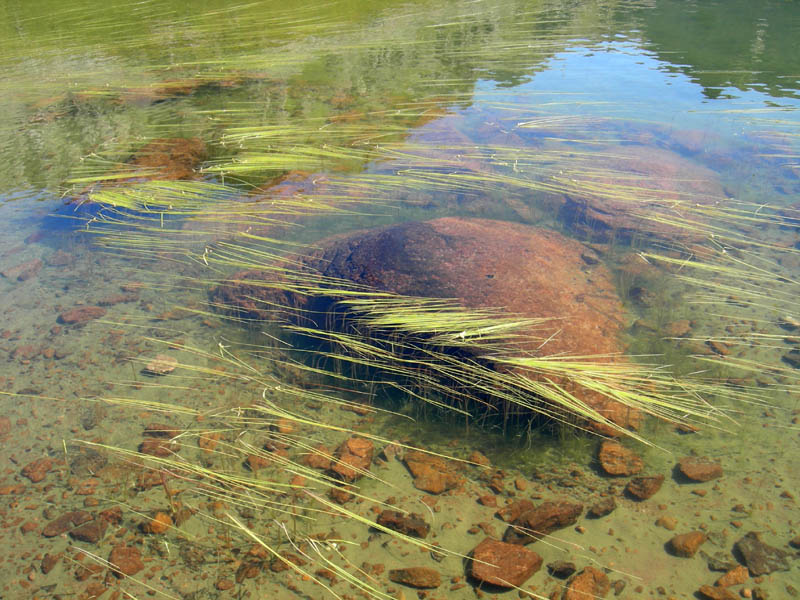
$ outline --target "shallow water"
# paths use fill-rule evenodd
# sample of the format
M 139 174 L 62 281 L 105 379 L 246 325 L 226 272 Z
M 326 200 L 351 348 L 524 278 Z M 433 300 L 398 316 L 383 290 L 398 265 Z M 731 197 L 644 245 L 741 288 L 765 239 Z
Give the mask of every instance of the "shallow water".
M 732 546 L 750 530 L 786 554 L 784 570 L 752 575 L 729 589 L 745 597 L 787 598 L 797 594 L 798 392 L 797 226 L 800 191 L 800 59 L 793 47 L 800 34 L 800 10 L 787 2 L 349 2 L 307 8 L 265 3 L 95 3 L 6 2 L 0 28 L 0 291 L 3 317 L 0 349 L 8 355 L 0 380 L 2 573 L 3 598 L 238 597 L 410 597 L 416 590 L 388 580 L 390 569 L 421 566 L 437 569 L 443 582 L 420 598 L 466 598 L 505 594 L 466 576 L 464 558 L 485 536 L 501 537 L 506 526 L 479 498 L 580 501 L 587 507 L 610 495 L 617 509 L 599 520 L 586 517 L 529 546 L 549 564 L 560 559 L 605 570 L 617 596 L 683 598 L 718 580 L 709 556 L 731 567 L 745 560 Z M 620 298 L 621 345 L 631 362 L 670 375 L 713 409 L 691 434 L 651 417 L 638 433 L 651 444 L 624 440 L 644 461 L 644 474 L 666 476 L 661 490 L 644 502 L 622 492 L 630 477 L 608 477 L 595 458 L 600 440 L 571 427 L 475 413 L 475 421 L 422 403 L 443 398 L 432 389 L 402 390 L 381 372 L 359 369 L 357 381 L 319 345 L 290 335 L 276 322 L 245 326 L 213 303 L 212 289 L 234 272 L 353 230 L 451 216 L 502 220 L 555 230 L 585 245 L 590 268 L 608 268 Z M 318 443 L 332 451 L 352 433 L 373 437 L 376 458 L 342 507 L 327 495 L 332 480 L 301 460 Z M 494 467 L 453 466 L 462 484 L 440 496 L 419 490 L 393 448 L 379 456 L 386 439 L 463 460 L 478 449 Z M 430 542 L 453 554 L 440 554 L 368 528 L 387 505 L 419 514 L 431 524 Z M 719 479 L 692 484 L 676 470 L 679 457 L 708 456 L 725 470 Z M 542 569 L 520 585 L 519 596 L 560 598 L 570 584 Z M 162 460 L 136 453 L 153 422 L 181 432 Z M 141 570 L 126 578 L 110 575 L 105 562 L 120 545 L 142 557 Z M 47 526 L 70 511 L 88 511 L 98 538 Z M 708 537 L 693 558 L 677 557 L 667 546 L 673 535 L 692 531 Z M 149 365 L 158 354 L 176 359 L 173 372 L 157 376 Z M 101 306 L 85 323 L 69 323 L 70 309 Z M 159 511 L 177 522 L 164 533 L 147 526 Z M 298 571 L 271 552 L 306 555 Z

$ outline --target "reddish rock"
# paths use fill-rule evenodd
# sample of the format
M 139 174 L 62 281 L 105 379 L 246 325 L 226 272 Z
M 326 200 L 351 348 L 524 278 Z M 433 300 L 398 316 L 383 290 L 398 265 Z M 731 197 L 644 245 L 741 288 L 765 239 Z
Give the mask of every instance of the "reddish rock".
M 43 262 L 37 258 L 22 263 L 10 268 L 0 271 L 0 275 L 8 279 L 24 281 L 36 276 L 43 266 Z
M 647 500 L 660 490 L 665 478 L 664 475 L 658 475 L 656 476 L 636 477 L 629 481 L 625 489 L 626 493 L 638 500 Z
M 108 522 L 101 518 L 97 518 L 83 524 L 69 532 L 71 538 L 89 543 L 98 543 L 103 537 L 108 526 Z
M 98 516 L 106 521 L 110 524 L 117 525 L 121 523 L 123 518 L 122 509 L 118 506 L 114 506 L 100 512 Z
M 12 424 L 10 418 L 6 416 L 0 416 L 0 436 L 4 436 L 11 432 L 12 428 Z
M 542 558 L 536 553 L 520 545 L 501 542 L 487 537 L 472 550 L 469 568 L 469 575 L 482 582 L 503 587 L 518 587 L 524 584 L 542 565 Z
M 150 438 L 145 438 L 139 447 L 139 452 L 150 455 L 163 458 L 168 457 L 179 451 L 180 445 L 175 441 L 149 437 Z
M 405 514 L 398 511 L 388 510 L 384 510 L 379 516 L 377 520 L 378 524 L 406 535 L 420 538 L 424 538 L 429 534 L 430 527 L 421 516 L 415 513 Z
M 670 539 L 669 546 L 673 553 L 679 556 L 688 558 L 693 556 L 702 544 L 706 541 L 707 537 L 703 532 L 697 531 L 677 535 Z
M 562 600 L 587 600 L 595 598 L 604 598 L 610 590 L 610 582 L 605 573 L 593 567 L 587 566 L 570 580 L 567 584 L 562 596 Z
M 527 544 L 535 541 L 557 530 L 574 524 L 582 512 L 584 506 L 578 503 L 560 502 L 545 502 L 535 508 L 525 512 L 511 524 L 506 531 L 503 540 L 508 543 L 519 544 Z
M 249 454 L 246 458 L 245 462 L 247 466 L 251 471 L 255 473 L 259 470 L 263 468 L 267 467 L 272 464 L 272 460 L 261 454 Z
M 53 464 L 51 458 L 40 458 L 35 460 L 24 467 L 21 472 L 22 476 L 28 478 L 31 482 L 36 483 L 42 481 L 51 469 Z
M 128 163 L 144 170 L 143 176 L 149 179 L 171 180 L 190 179 L 196 176 L 196 169 L 208 155 L 204 142 L 198 138 L 161 138 L 152 141 L 138 150 Z
M 119 579 L 125 576 L 132 576 L 145 568 L 141 558 L 141 553 L 137 547 L 121 544 L 114 547 L 109 556 L 108 561 L 111 565 L 114 573 Z
M 332 499 L 339 504 L 342 505 L 352 500 L 355 496 L 350 490 L 352 489 L 351 486 L 344 486 L 340 487 L 333 487 L 329 490 L 329 494 Z
M 481 505 L 493 508 L 497 508 L 497 497 L 493 495 L 485 495 L 478 498 L 478 501 Z
M 325 277 L 338 278 L 405 295 L 457 299 L 468 308 L 502 307 L 510 313 L 533 318 L 558 317 L 554 324 L 538 326 L 520 350 L 537 355 L 613 355 L 625 350 L 619 338 L 626 317 L 611 275 L 602 264 L 587 265 L 582 257 L 586 252 L 586 247 L 555 232 L 513 223 L 477 219 L 444 218 L 425 222 L 413 222 L 326 239 L 317 243 L 318 250 L 302 259 L 305 268 Z M 214 301 L 248 318 L 261 319 L 278 317 L 299 319 L 298 312 L 275 307 L 302 308 L 306 325 L 323 326 L 332 298 L 312 299 L 281 291 L 263 283 L 276 277 L 270 271 L 248 271 L 235 274 L 229 283 L 214 290 Z M 570 381 L 549 375 L 550 380 L 574 394 L 604 416 L 623 427 L 636 427 L 642 418 L 639 413 Z M 612 429 L 595 422 L 591 427 L 602 433 L 612 433 Z M 520 369 L 529 378 L 541 379 L 541 374 Z
M 104 308 L 96 306 L 89 306 L 87 305 L 74 308 L 60 314 L 58 321 L 63 324 L 74 325 L 81 325 L 95 319 L 101 318 L 106 315 L 106 310 Z
M 686 337 L 691 331 L 692 326 L 690 321 L 686 319 L 675 321 L 666 326 L 663 331 L 664 335 L 668 337 Z
M 434 494 L 439 494 L 459 486 L 463 479 L 452 471 L 452 467 L 445 459 L 418 451 L 408 451 L 404 457 L 404 462 L 414 478 L 414 486 L 418 489 Z
M 372 461 L 374 450 L 374 446 L 371 440 L 354 436 L 344 442 L 337 450 L 335 455 L 337 459 L 330 469 L 345 481 L 352 482 L 363 476 L 364 472 L 368 471 Z
M 699 588 L 698 593 L 701 597 L 710 600 L 740 600 L 739 596 L 727 588 L 707 585 L 704 585 Z
M 41 534 L 45 537 L 54 537 L 65 533 L 75 527 L 92 520 L 92 515 L 85 511 L 71 511 L 61 515 L 49 523 L 43 529 Z
M 46 575 L 56 566 L 61 558 L 61 553 L 53 554 L 46 553 L 42 559 L 40 567 L 41 572 Z
M 480 466 L 488 467 L 492 465 L 490 461 L 484 454 L 479 451 L 475 450 L 470 455 L 467 460 Z
M 641 458 L 631 450 L 626 448 L 617 442 L 611 441 L 605 441 L 601 443 L 598 454 L 598 459 L 602 468 L 607 474 L 617 476 L 628 476 L 638 474 L 643 468 L 643 463 Z
M 332 464 L 331 453 L 329 449 L 324 445 L 320 444 L 313 447 L 311 451 L 303 457 L 304 464 L 312 468 L 324 470 L 329 470 Z
M 441 576 L 437 570 L 427 567 L 411 567 L 407 568 L 389 570 L 389 579 L 394 582 L 416 588 L 427 589 L 438 588 L 441 584 Z
M 11 356 L 13 359 L 17 359 L 23 361 L 31 360 L 32 359 L 39 355 L 41 351 L 40 347 L 29 344 L 24 344 L 26 345 L 17 346 L 12 353 Z
M 559 216 L 570 229 L 596 243 L 603 243 L 615 240 L 629 241 L 638 237 L 654 235 L 672 240 L 677 238 L 692 239 L 699 237 L 693 230 L 668 223 L 681 221 L 681 203 L 712 205 L 726 198 L 717 174 L 700 164 L 668 150 L 647 146 L 630 145 L 606 150 L 598 147 L 593 157 L 589 182 L 594 192 L 581 195 L 574 193 L 564 194 Z M 622 185 L 627 191 L 620 195 L 617 190 Z
M 744 584 L 749 577 L 749 572 L 748 568 L 742 565 L 740 565 L 728 571 L 715 582 L 715 585 L 721 587 L 728 587 L 734 585 Z
M 149 534 L 162 534 L 168 531 L 172 526 L 172 519 L 169 514 L 162 512 L 157 512 L 153 518 L 145 523 L 142 524 L 142 531 Z
M 495 514 L 506 523 L 510 523 L 516 521 L 522 514 L 535 508 L 535 504 L 531 500 L 522 499 L 514 502 L 500 509 Z
M 704 456 L 699 457 L 691 456 L 682 458 L 678 461 L 678 469 L 682 475 L 693 481 L 700 482 L 706 482 L 720 477 L 724 474 L 721 464 Z

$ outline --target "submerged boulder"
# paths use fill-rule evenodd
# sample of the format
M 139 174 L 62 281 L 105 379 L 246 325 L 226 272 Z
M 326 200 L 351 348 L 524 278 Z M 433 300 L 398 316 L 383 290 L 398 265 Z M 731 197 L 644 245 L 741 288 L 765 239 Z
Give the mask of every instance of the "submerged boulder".
M 582 356 L 619 354 L 624 349 L 618 337 L 624 323 L 624 311 L 608 271 L 583 244 L 550 230 L 501 221 L 447 217 L 424 222 L 411 222 L 332 237 L 318 242 L 314 251 L 300 259 L 303 268 L 324 278 L 334 278 L 407 296 L 454 299 L 467 308 L 500 307 L 510 314 L 528 318 L 553 318 L 531 332 L 530 338 L 517 341 L 515 346 L 522 353 L 538 356 Z M 211 293 L 214 302 L 247 318 L 266 319 L 287 316 L 275 307 L 303 308 L 303 318 L 312 320 L 311 326 L 325 327 L 326 311 L 313 305 L 319 299 L 311 300 L 289 291 L 277 291 L 263 283 L 276 276 L 272 272 L 251 270 L 238 273 Z M 641 417 L 638 413 L 593 392 L 571 388 L 569 382 L 558 382 L 604 416 L 624 427 L 635 427 Z M 598 425 L 597 430 L 610 434 L 609 428 Z
M 624 146 L 599 150 L 592 160 L 592 170 L 584 177 L 579 176 L 573 190 L 562 194 L 559 216 L 566 226 L 581 236 L 597 242 L 609 242 L 615 239 L 626 242 L 636 237 L 645 238 L 652 236 L 669 239 L 686 239 L 703 238 L 687 221 L 703 221 L 690 210 L 696 206 L 712 206 L 727 198 L 717 174 L 710 169 L 668 150 L 646 146 Z

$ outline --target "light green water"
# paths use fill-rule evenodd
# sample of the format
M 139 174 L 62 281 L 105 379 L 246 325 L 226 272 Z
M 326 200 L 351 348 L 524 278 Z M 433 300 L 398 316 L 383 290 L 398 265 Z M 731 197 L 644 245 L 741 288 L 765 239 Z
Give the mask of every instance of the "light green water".
M 511 597 L 466 577 L 463 559 L 485 535 L 501 537 L 506 526 L 477 498 L 595 501 L 612 494 L 619 508 L 603 519 L 586 519 L 528 547 L 544 558 L 605 569 L 622 598 L 687 598 L 718 578 L 703 554 L 679 558 L 664 548 L 674 534 L 702 529 L 709 537 L 700 550 L 736 564 L 732 545 L 750 530 L 787 554 L 787 567 L 730 588 L 738 595 L 759 587 L 771 599 L 797 595 L 796 548 L 800 403 L 795 363 L 798 271 L 796 213 L 800 200 L 800 54 L 800 9 L 792 2 L 337 2 L 330 3 L 4 2 L 0 29 L 0 250 L 3 371 L 0 375 L 0 457 L 1 573 L 2 598 L 305 598 L 366 596 L 409 598 L 417 591 L 388 580 L 388 569 L 423 566 L 438 570 L 443 582 L 420 598 Z M 702 397 L 722 416 L 689 435 L 653 418 L 640 431 L 655 447 L 625 440 L 644 460 L 646 474 L 667 477 L 657 496 L 639 503 L 621 492 L 628 478 L 605 477 L 594 458 L 599 440 L 569 428 L 485 419 L 479 424 L 434 409 L 381 383 L 379 374 L 355 383 L 319 376 L 299 367 L 326 367 L 319 346 L 288 349 L 279 323 L 244 327 L 210 304 L 210 290 L 233 272 L 335 233 L 443 216 L 493 219 L 552 229 L 586 244 L 610 270 L 624 309 L 621 346 L 635 364 L 652 364 L 689 385 L 708 384 Z M 464 465 L 462 486 L 439 497 L 418 490 L 400 460 L 375 461 L 342 515 L 326 496 L 330 482 L 320 470 L 303 470 L 301 456 L 317 443 L 335 449 L 350 432 L 392 440 L 465 460 L 476 449 L 491 458 L 492 471 Z M 184 183 L 152 184 L 166 175 L 134 171 L 154 140 L 196 138 L 200 148 Z M 429 541 L 453 553 L 443 557 L 370 530 L 382 503 L 422 515 L 433 526 Z M 123 511 L 96 542 L 42 534 L 48 524 L 68 511 L 100 512 L 117 506 Z M 182 432 L 177 464 L 145 462 L 135 453 L 150 423 L 166 423 Z M 693 453 L 722 462 L 723 478 L 691 485 L 673 471 L 678 459 Z M 299 420 L 288 435 L 288 458 L 253 471 L 243 464 L 249 454 L 273 455 L 279 411 Z M 139 550 L 145 567 L 131 578 L 110 576 L 103 563 L 121 543 Z M 560 598 L 569 582 L 549 576 L 545 567 L 521 585 L 520 596 Z M 306 553 L 303 575 L 272 559 L 233 519 L 277 552 Z M 102 305 L 106 313 L 82 326 L 59 323 L 59 315 L 81 305 Z M 176 514 L 194 514 L 166 534 L 140 529 L 158 511 Z M 159 353 L 178 359 L 178 369 L 160 378 L 143 372 Z M 35 483 L 22 470 L 40 457 L 51 459 L 51 471 Z M 389 413 L 342 410 L 341 400 L 367 403 Z M 271 414 L 246 410 L 261 400 L 272 401 Z M 488 485 L 498 469 L 505 486 L 495 494 Z M 677 520 L 674 532 L 655 523 L 664 516 Z M 574 208 L 584 200 L 596 211 L 587 217 Z M 43 573 L 44 556 L 58 557 L 53 569 Z M 227 476 L 216 483 L 198 466 Z

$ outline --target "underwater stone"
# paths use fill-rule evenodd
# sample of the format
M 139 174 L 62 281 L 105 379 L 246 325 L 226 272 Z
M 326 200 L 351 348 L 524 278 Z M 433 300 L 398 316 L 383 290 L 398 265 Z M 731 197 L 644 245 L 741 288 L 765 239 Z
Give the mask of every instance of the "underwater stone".
M 702 238 L 693 229 L 671 224 L 679 222 L 681 203 L 712 205 L 725 199 L 726 195 L 717 173 L 697 163 L 668 150 L 643 145 L 637 146 L 615 146 L 607 152 L 598 147 L 591 180 L 592 188 L 600 192 L 583 196 L 566 192 L 560 200 L 559 217 L 571 230 L 597 243 L 616 241 L 629 242 L 638 237 L 653 235 L 673 241 L 677 239 L 692 240 Z M 624 188 L 627 192 L 620 194 L 617 190 Z
M 104 308 L 96 306 L 81 306 L 61 313 L 58 318 L 59 323 L 71 325 L 80 325 L 105 316 L 106 312 Z
M 707 536 L 703 532 L 697 531 L 677 535 L 670 539 L 669 546 L 673 553 L 679 556 L 687 558 L 692 557 L 703 543 L 707 540 Z
M 720 477 L 724 474 L 721 464 L 704 456 L 699 457 L 691 456 L 682 458 L 678 461 L 678 469 L 681 474 L 692 481 L 699 482 L 706 482 Z
M 377 523 L 382 526 L 393 530 L 403 534 L 420 538 L 424 538 L 429 534 L 430 527 L 421 516 L 415 513 L 405 514 L 398 511 L 388 510 L 383 510 L 377 519 Z
M 570 580 L 562 596 L 562 600 L 585 600 L 588 598 L 604 598 L 610 590 L 611 585 L 609 580 L 605 573 L 593 567 L 588 566 Z
M 519 587 L 541 568 L 543 560 L 537 553 L 519 545 L 506 543 L 487 537 L 472 550 L 469 568 L 469 575 L 478 581 L 506 588 Z
M 504 542 L 515 544 L 529 544 L 557 530 L 573 525 L 583 511 L 583 505 L 579 503 L 559 502 L 548 501 L 531 510 L 525 512 L 516 519 L 507 529 L 503 538 Z
M 109 556 L 108 561 L 111 565 L 112 571 L 118 578 L 122 578 L 134 575 L 144 568 L 144 564 L 141 558 L 141 552 L 137 547 L 120 544 L 113 548 Z
M 414 486 L 418 489 L 434 494 L 439 494 L 459 486 L 463 478 L 456 474 L 448 462 L 442 458 L 418 451 L 408 451 L 404 458 L 404 463 L 414 478 Z
M 734 549 L 748 568 L 751 575 L 755 577 L 768 574 L 774 571 L 785 571 L 789 569 L 788 557 L 789 553 L 783 550 L 770 546 L 762 541 L 759 532 L 750 532 L 734 544 Z
M 343 480 L 349 482 L 353 482 L 363 476 L 364 472 L 368 471 L 373 458 L 374 448 L 373 442 L 365 438 L 353 436 L 341 444 L 336 453 L 337 461 L 333 463 L 331 470 Z
M 660 490 L 665 478 L 664 475 L 658 475 L 656 476 L 636 477 L 629 481 L 624 491 L 638 500 L 647 500 Z
M 600 518 L 609 514 L 615 510 L 617 505 L 615 499 L 612 497 L 608 497 L 599 501 L 590 507 L 586 515 L 592 518 Z
M 553 325 L 538 327 L 527 344 L 520 341 L 520 350 L 535 355 L 611 356 L 625 351 L 619 335 L 627 318 L 610 272 L 601 264 L 589 265 L 581 258 L 587 247 L 554 231 L 507 222 L 449 217 L 422 222 L 411 222 L 331 237 L 317 242 L 315 250 L 300 259 L 305 269 L 317 276 L 346 280 L 358 285 L 408 296 L 456 299 L 467 308 L 503 307 L 508 313 L 527 318 L 557 318 Z M 276 279 L 272 271 L 249 270 L 237 273 L 212 291 L 212 301 L 245 318 L 299 320 L 297 307 L 307 320 L 302 325 L 325 328 L 329 305 L 294 293 L 269 289 L 262 282 Z M 566 381 L 557 382 L 619 426 L 635 428 L 642 418 L 638 412 Z M 599 433 L 614 435 L 615 430 L 594 422 L 589 426 Z
M 598 453 L 598 459 L 602 468 L 607 474 L 617 476 L 630 476 L 638 473 L 643 469 L 644 465 L 642 459 L 631 450 L 626 448 L 617 442 L 605 441 L 601 443 Z
M 441 586 L 441 575 L 434 569 L 427 567 L 410 567 L 408 568 L 390 570 L 388 575 L 390 580 L 396 583 L 400 583 L 411 587 L 423 589 L 431 589 Z

